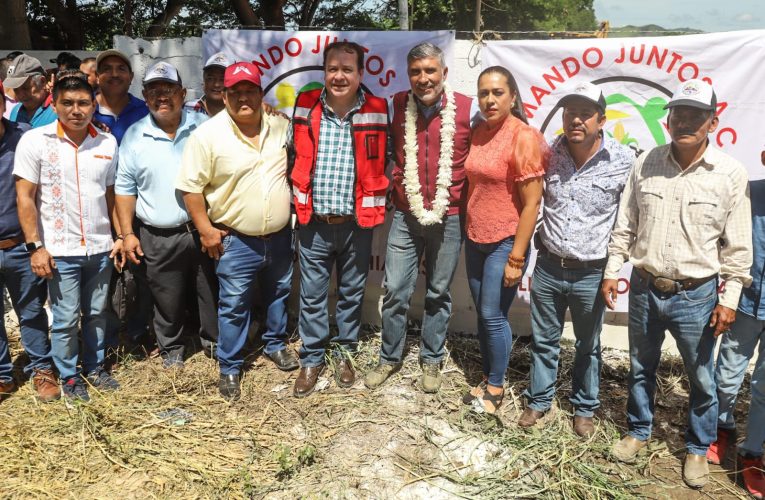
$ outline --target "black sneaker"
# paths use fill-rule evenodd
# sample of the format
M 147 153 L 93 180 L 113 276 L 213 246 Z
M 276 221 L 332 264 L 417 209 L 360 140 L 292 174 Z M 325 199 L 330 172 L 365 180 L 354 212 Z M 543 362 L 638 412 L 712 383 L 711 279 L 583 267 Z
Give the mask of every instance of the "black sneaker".
M 72 400 L 78 400 L 89 403 L 90 399 L 86 385 L 83 379 L 79 376 L 75 376 L 63 382 L 63 393 L 66 398 Z
M 88 382 L 94 387 L 100 390 L 107 391 L 115 391 L 120 388 L 120 384 L 105 370 L 99 367 L 87 375 Z

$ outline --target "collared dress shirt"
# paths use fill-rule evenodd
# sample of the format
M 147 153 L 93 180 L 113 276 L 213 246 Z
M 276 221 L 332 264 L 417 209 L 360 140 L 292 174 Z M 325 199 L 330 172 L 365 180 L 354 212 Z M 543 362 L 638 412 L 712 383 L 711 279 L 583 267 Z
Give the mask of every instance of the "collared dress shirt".
M 206 115 L 183 109 L 180 126 L 172 139 L 158 126 L 150 114 L 138 121 L 126 133 L 120 146 L 120 154 L 115 189 L 117 195 L 136 195 L 136 216 L 145 224 L 161 228 L 174 228 L 189 221 L 190 217 L 186 209 L 180 192 L 176 190 L 174 184 L 180 169 L 184 147 L 192 132 L 207 119 Z
M 763 292 L 765 288 L 765 180 L 758 180 L 749 182 L 752 217 L 753 258 L 751 270 L 752 282 L 750 287 L 744 288 L 742 294 L 738 309 L 740 312 L 759 320 L 765 320 L 765 296 Z
M 732 309 L 737 308 L 742 288 L 752 282 L 749 273 L 752 262 L 752 231 L 747 171 L 738 161 L 709 144 L 701 158 L 684 170 L 676 163 L 669 144 L 654 148 L 639 157 L 624 189 L 617 219 L 609 245 L 609 258 L 604 275 L 604 279 L 617 279 L 619 270 L 627 259 L 634 265 L 654 275 L 676 280 L 707 277 L 717 274 L 727 282 L 719 304 Z
M 5 132 L 0 139 L 0 240 L 10 239 L 22 235 L 17 209 L 15 183 L 13 173 L 15 151 L 18 143 L 23 134 L 31 127 L 27 124 L 10 122 L 6 119 L 2 119 Z
M 110 132 L 117 140 L 118 144 L 120 144 L 124 135 L 131 126 L 149 113 L 148 107 L 144 101 L 129 93 L 129 102 L 119 115 L 116 115 L 109 110 L 98 105 L 94 114 L 94 119 L 109 127 Z
M 246 235 L 255 236 L 270 234 L 283 228 L 289 222 L 291 195 L 287 180 L 287 159 L 286 144 L 289 121 L 282 117 L 263 114 L 258 148 L 242 133 L 227 111 L 222 111 L 199 126 L 191 135 L 184 149 L 181 169 L 175 183 L 177 189 L 186 192 L 203 194 L 208 204 L 208 215 L 212 222 L 222 224 Z
M 342 118 L 338 117 L 326 102 L 326 89 L 320 95 L 322 110 L 318 149 L 312 185 L 314 213 L 321 215 L 352 215 L 355 210 L 355 180 L 356 176 L 355 161 L 353 146 L 353 127 L 352 120 L 353 114 L 359 110 L 365 101 L 363 93 L 359 90 L 357 104 Z
M 563 134 L 551 142 L 552 153 L 545 177 L 544 202 L 540 235 L 542 242 L 549 251 L 561 257 L 586 261 L 602 259 L 606 257 L 610 234 L 615 222 L 621 194 L 635 160 L 635 151 L 604 135 L 599 149 L 578 171 L 567 147 L 567 138 Z
M 18 144 L 15 156 L 14 175 L 38 185 L 37 192 L 38 228 L 44 244 L 53 257 L 84 256 L 111 251 L 113 245 L 110 216 L 107 207 L 105 192 L 108 186 L 113 186 L 118 159 L 118 147 L 114 137 L 89 126 L 86 138 L 79 147 L 67 137 L 59 121 L 34 129 L 24 134 Z

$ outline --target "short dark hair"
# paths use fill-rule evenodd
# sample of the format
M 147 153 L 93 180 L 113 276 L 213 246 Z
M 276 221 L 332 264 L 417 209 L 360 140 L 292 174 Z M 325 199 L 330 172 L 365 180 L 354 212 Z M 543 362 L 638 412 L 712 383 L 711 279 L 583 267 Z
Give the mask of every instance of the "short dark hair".
M 506 79 L 509 89 L 516 95 L 514 107 L 510 110 L 513 115 L 528 125 L 528 121 L 517 84 L 511 72 L 502 66 L 492 66 L 485 69 L 479 74 L 478 81 L 485 75 L 493 73 L 502 75 Z
M 52 90 L 53 100 L 55 101 L 62 92 L 71 91 L 84 90 L 94 97 L 94 89 L 88 82 L 87 75 L 78 70 L 63 70 L 57 73 L 57 78 Z
M 323 55 L 323 67 L 326 69 L 328 54 L 333 50 L 340 50 L 349 53 L 354 53 L 356 54 L 358 70 L 360 71 L 364 69 L 364 50 L 362 46 L 355 42 L 341 41 L 336 41 L 326 46 Z

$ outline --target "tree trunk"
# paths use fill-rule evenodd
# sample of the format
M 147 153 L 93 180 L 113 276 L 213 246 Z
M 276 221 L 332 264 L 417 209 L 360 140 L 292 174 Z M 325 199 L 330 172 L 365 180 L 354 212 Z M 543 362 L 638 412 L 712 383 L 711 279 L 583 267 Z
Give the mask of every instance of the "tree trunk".
M 299 27 L 302 28 L 310 27 L 312 25 L 315 14 L 320 4 L 320 0 L 306 0 L 303 5 L 301 12 L 299 23 Z
M 285 29 L 284 6 L 286 0 L 261 0 L 262 14 L 264 23 L 267 29 L 278 29 L 283 30 Z
M 124 0 L 124 24 L 123 33 L 124 35 L 133 38 L 133 0 Z
M 155 17 L 151 24 L 148 28 L 145 36 L 148 38 L 154 38 L 162 36 L 173 19 L 181 10 L 184 6 L 186 0 L 168 0 L 164 10 L 159 15 Z
M 409 30 L 409 15 L 408 17 L 409 9 L 409 5 L 408 0 L 398 0 L 398 6 L 399 16 L 398 15 L 399 22 L 399 30 Z
M 62 4 L 60 0 L 43 0 L 46 5 L 55 19 L 57 24 L 64 34 L 65 42 L 65 48 L 69 49 L 80 50 L 84 49 L 84 41 L 82 21 L 76 0 L 65 0 L 65 4 Z
M 27 21 L 25 4 L 24 0 L 4 0 L 5 12 L 3 16 L 0 16 L 0 48 L 5 49 L 16 49 L 23 50 L 32 48 L 29 26 Z
M 250 4 L 248 0 L 231 0 L 231 5 L 240 23 L 244 27 L 261 27 L 261 21 Z

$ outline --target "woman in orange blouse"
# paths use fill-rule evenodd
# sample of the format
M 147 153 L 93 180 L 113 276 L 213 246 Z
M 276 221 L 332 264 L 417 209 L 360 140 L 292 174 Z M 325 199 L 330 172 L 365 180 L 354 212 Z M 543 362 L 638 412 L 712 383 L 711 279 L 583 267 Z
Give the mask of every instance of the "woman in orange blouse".
M 494 66 L 484 70 L 478 78 L 478 103 L 485 120 L 473 131 L 470 150 L 465 166 L 469 184 L 466 227 L 467 237 L 465 254 L 468 279 L 478 318 L 478 331 L 484 380 L 462 399 L 480 411 L 495 413 L 504 395 L 504 380 L 512 347 L 512 335 L 507 315 L 526 266 L 526 258 L 540 207 L 543 190 L 543 176 L 550 153 L 541 132 L 529 126 L 514 78 L 504 67 Z

